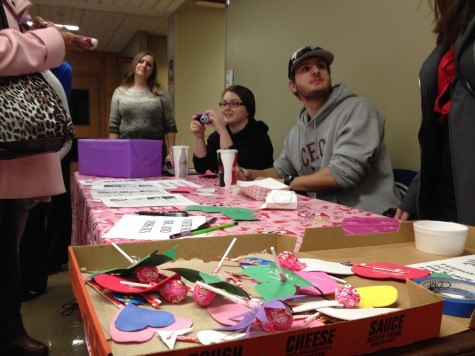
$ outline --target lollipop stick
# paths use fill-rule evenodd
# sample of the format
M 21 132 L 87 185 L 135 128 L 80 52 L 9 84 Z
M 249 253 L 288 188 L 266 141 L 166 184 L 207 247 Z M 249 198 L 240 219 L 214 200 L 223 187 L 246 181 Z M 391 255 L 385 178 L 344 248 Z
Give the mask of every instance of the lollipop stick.
M 331 278 L 340 283 L 345 284 L 347 283 L 346 280 L 341 279 L 333 276 L 329 275 Z
M 136 262 L 134 259 L 133 259 L 120 248 L 116 243 L 112 242 L 112 246 L 118 251 L 132 264 Z
M 196 284 L 205 289 L 209 290 L 226 298 L 237 304 L 245 305 L 246 306 L 250 308 L 250 306 L 249 301 L 244 298 L 229 293 L 221 289 L 212 286 L 207 284 L 200 281 L 196 281 Z
M 222 258 L 218 264 L 217 268 L 214 270 L 212 274 L 214 275 L 218 275 L 222 265 L 225 260 L 231 249 L 235 243 L 237 239 L 238 238 L 234 238 L 230 244 Z
M 274 258 L 275 263 L 278 269 L 281 281 L 284 282 L 286 281 L 286 278 L 279 261 L 276 254 L 274 247 L 271 247 L 271 251 Z
M 320 316 L 321 314 L 321 313 L 317 311 L 317 312 L 309 316 L 305 319 L 304 320 L 304 324 L 308 324 L 310 322 L 314 319 Z
M 121 280 L 120 283 L 121 284 L 122 284 L 134 287 L 138 287 L 149 288 L 153 286 L 152 284 L 148 284 L 138 283 L 126 281 Z

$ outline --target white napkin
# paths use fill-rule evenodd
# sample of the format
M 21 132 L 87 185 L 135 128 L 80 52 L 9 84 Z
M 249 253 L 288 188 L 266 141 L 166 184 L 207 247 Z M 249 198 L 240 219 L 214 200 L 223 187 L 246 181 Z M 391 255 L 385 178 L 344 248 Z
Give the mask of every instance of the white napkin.
M 297 209 L 297 196 L 294 191 L 286 190 L 271 190 L 267 196 L 266 201 L 259 209 L 286 209 L 290 210 L 293 209 Z

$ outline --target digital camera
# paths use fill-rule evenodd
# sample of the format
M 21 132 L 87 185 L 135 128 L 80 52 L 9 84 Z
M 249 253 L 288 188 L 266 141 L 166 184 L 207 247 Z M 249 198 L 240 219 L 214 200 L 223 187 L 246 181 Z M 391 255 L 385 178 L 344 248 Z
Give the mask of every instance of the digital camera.
M 210 122 L 208 115 L 205 113 L 196 113 L 196 118 L 194 119 L 198 121 L 202 124 L 209 124 Z

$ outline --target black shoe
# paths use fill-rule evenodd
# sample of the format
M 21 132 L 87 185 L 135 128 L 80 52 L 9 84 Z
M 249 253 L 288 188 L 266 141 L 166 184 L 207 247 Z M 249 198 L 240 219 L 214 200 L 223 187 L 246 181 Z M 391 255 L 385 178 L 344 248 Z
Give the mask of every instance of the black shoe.
M 45 290 L 38 291 L 30 290 L 28 291 L 23 291 L 21 295 L 21 300 L 26 302 L 36 298 L 42 295 L 47 291 Z
M 30 337 L 26 332 L 22 332 L 17 334 L 12 341 L 12 356 L 45 356 L 49 354 L 48 346 L 43 343 Z

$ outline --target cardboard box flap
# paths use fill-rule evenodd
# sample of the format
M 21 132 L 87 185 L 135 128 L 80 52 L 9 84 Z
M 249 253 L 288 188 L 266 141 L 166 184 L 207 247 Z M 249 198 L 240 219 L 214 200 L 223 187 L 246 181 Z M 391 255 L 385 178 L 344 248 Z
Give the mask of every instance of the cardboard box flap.
M 201 259 L 205 262 L 218 260 L 218 256 L 223 255 L 229 246 L 235 236 L 227 235 L 228 236 L 212 237 L 198 237 L 164 241 L 129 243 L 120 244 L 119 240 L 114 240 L 128 255 L 143 258 L 155 250 L 159 252 L 164 252 L 177 246 L 176 255 L 176 259 L 184 259 L 189 260 L 195 258 Z M 127 267 L 130 263 L 111 245 L 99 245 L 95 246 L 73 246 L 74 252 L 81 264 L 82 272 L 92 272 L 106 269 Z M 273 234 L 262 234 L 258 235 L 253 235 L 237 236 L 237 240 L 230 252 L 229 257 L 235 257 L 252 253 L 261 253 L 266 251 L 270 254 L 270 247 L 274 246 L 277 253 L 284 251 L 293 251 L 296 243 L 296 237 L 292 236 Z M 107 259 L 102 258 L 107 255 Z

